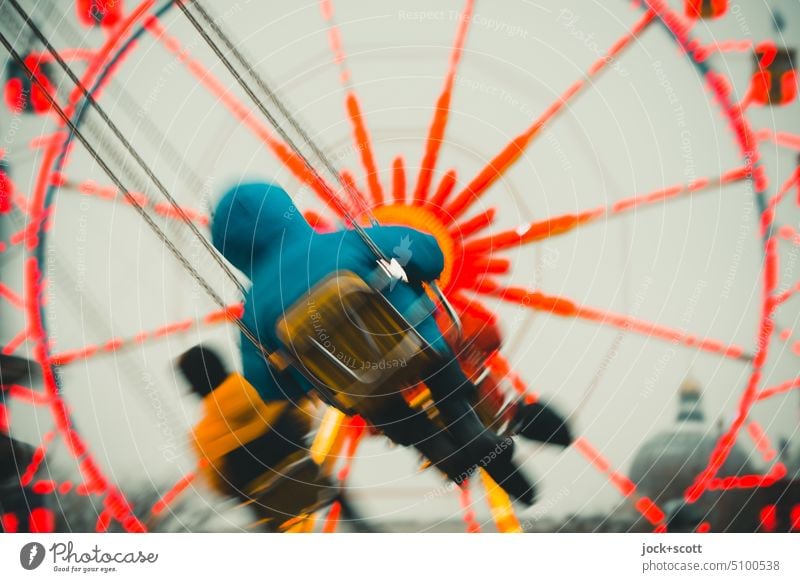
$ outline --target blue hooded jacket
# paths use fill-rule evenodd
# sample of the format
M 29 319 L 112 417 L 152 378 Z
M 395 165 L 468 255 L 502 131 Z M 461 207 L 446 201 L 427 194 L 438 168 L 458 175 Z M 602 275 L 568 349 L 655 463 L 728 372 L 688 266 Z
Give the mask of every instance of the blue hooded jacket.
M 244 273 L 253 282 L 245 297 L 243 323 L 254 332 L 263 346 L 272 352 L 280 346 L 274 327 L 282 314 L 304 296 L 317 283 L 335 271 L 348 269 L 367 280 L 376 267 L 376 258 L 354 230 L 343 230 L 322 234 L 315 232 L 281 186 L 265 183 L 245 183 L 232 188 L 220 200 L 213 214 L 211 229 L 213 244 L 231 264 Z M 370 237 L 388 257 L 396 257 L 406 270 L 409 284 L 399 283 L 383 294 L 402 314 L 421 302 L 429 315 L 415 326 L 421 335 L 442 354 L 450 352 L 433 317 L 434 305 L 428 298 L 421 283 L 438 279 L 444 265 L 444 257 L 434 237 L 410 228 L 397 226 L 381 226 L 365 229 Z M 273 375 L 260 352 L 247 338 L 242 337 L 243 374 L 265 400 L 293 398 L 308 392 L 312 385 L 298 372 L 290 368 L 289 374 Z

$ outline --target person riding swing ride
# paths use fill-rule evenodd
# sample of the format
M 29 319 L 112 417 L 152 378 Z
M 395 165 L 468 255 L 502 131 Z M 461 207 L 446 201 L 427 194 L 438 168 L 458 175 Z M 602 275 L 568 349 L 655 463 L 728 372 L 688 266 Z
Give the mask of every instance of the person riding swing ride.
M 241 338 L 243 376 L 269 408 L 299 402 L 311 391 L 347 414 L 358 414 L 395 443 L 413 447 L 456 483 L 461 483 L 480 465 L 514 498 L 528 505 L 534 501 L 533 487 L 511 460 L 515 444 L 486 428 L 470 404 L 476 388 L 465 375 L 436 322 L 436 305 L 426 291 L 427 287 L 459 325 L 457 317 L 435 284 L 444 267 L 444 256 L 433 236 L 407 227 L 378 225 L 364 228 L 351 219 L 352 228 L 322 234 L 314 231 L 282 187 L 267 183 L 241 183 L 224 194 L 216 206 L 211 227 L 213 245 L 253 283 L 245 294 L 243 324 L 257 336 L 257 343 Z M 427 410 L 413 410 L 404 397 L 404 390 L 422 381 L 429 387 L 437 414 L 435 422 Z

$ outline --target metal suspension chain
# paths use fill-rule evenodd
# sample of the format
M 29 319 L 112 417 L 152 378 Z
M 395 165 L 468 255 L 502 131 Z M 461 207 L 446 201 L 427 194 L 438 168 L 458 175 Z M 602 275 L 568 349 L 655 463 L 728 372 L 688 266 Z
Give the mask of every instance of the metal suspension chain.
M 380 249 L 363 228 L 352 216 L 349 210 L 339 198 L 322 179 L 316 169 L 281 125 L 255 93 L 246 80 L 242 77 L 199 21 L 190 13 L 183 0 L 175 0 L 178 6 L 189 21 L 271 125 L 300 158 L 310 173 L 318 179 L 342 213 L 346 217 L 362 240 L 379 259 L 389 262 L 389 257 Z M 350 186 L 344 182 L 329 159 L 313 142 L 266 82 L 254 72 L 253 68 L 236 48 L 227 36 L 211 18 L 198 1 L 194 0 L 195 5 L 202 16 L 239 62 L 248 72 L 272 103 L 276 106 L 308 144 L 345 191 L 350 192 Z
M 330 174 L 344 190 L 351 191 L 353 187 L 345 182 L 328 156 L 317 145 L 305 129 L 293 115 L 275 90 L 269 86 L 263 76 L 259 75 L 249 61 L 210 15 L 199 0 L 193 0 L 196 10 L 205 22 L 225 45 L 239 64 L 246 70 L 262 92 L 280 112 L 292 128 L 311 149 L 314 154 L 322 163 Z M 372 225 L 377 225 L 377 221 L 371 209 L 357 193 L 353 193 L 351 197 L 359 202 L 361 209 L 369 219 Z M 292 143 L 292 147 L 300 155 L 299 149 Z
M 345 191 L 351 192 L 352 187 L 345 182 L 327 155 L 319 148 L 306 131 L 288 109 L 278 95 L 256 71 L 247 59 L 236 47 L 229 37 L 206 11 L 201 0 L 192 0 L 195 8 L 205 22 L 222 41 L 237 61 L 247 72 L 270 101 L 281 113 L 299 136 L 308 144 L 312 151 Z M 184 4 L 185 0 L 176 0 L 180 9 L 237 81 L 240 86 L 247 94 L 280 135 L 300 157 L 308 169 L 316 177 L 320 176 L 304 154 L 259 99 L 202 26 Z M 407 280 L 404 270 L 396 261 L 389 259 L 351 215 L 338 198 L 328 189 L 333 198 L 360 237 L 379 259 L 385 262 L 382 266 L 387 274 L 393 278 Z M 455 326 L 458 336 L 462 337 L 463 329 L 459 316 L 435 281 L 426 283 L 436 297 Z M 369 218 L 372 225 L 377 226 L 377 221 L 369 208 L 357 193 L 351 193 L 351 197 L 361 202 L 362 210 Z
M 148 115 L 139 114 L 135 116 L 137 123 L 142 127 L 142 132 L 153 144 L 158 146 L 160 155 L 173 166 L 181 169 L 178 173 L 186 183 L 187 187 L 193 191 L 200 192 L 204 190 L 205 186 L 204 180 L 200 178 L 196 170 L 189 162 L 166 137 L 165 133 L 158 126 Z M 126 114 L 130 115 L 137 111 L 140 107 L 126 87 L 119 83 L 115 77 L 111 77 L 106 86 L 106 95 L 113 90 L 115 98 Z M 85 41 L 71 18 L 58 21 L 55 33 L 63 37 L 70 45 L 77 46 Z M 58 0 L 44 0 L 44 7 L 50 15 L 57 13 L 58 7 Z M 40 29 L 45 28 L 40 22 Z M 104 152 L 107 146 L 103 146 Z
M 246 292 L 245 288 L 235 275 L 220 257 L 218 252 L 202 234 L 151 169 L 114 123 L 80 80 L 25 11 L 16 0 L 8 0 L 23 20 L 25 24 L 43 44 L 49 53 L 58 63 L 60 67 L 80 90 L 87 102 L 97 113 L 148 177 L 202 244 L 234 284 L 239 288 L 242 293 Z
M 196 270 L 155 222 L 138 200 L 127 188 L 94 148 L 50 93 L 39 78 L 29 67 L 4 34 L 0 30 L 0 42 L 16 62 L 20 64 L 23 71 L 30 80 L 39 87 L 49 104 L 55 111 L 85 148 L 90 155 L 133 207 L 142 217 L 147 224 L 181 264 L 201 286 L 209 296 L 219 307 L 225 309 L 227 305 L 211 286 Z M 270 353 L 258 340 L 251 330 L 239 319 L 233 320 L 248 340 L 252 342 L 262 353 L 265 357 L 269 357 Z

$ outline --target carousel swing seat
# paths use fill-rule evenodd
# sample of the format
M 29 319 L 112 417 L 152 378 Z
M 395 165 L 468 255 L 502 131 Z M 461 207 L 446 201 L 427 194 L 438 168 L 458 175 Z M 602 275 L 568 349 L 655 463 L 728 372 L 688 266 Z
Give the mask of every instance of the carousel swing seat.
M 401 314 L 380 291 L 391 283 L 391 273 L 377 268 L 368 282 L 353 272 L 343 270 L 334 273 L 314 286 L 308 294 L 293 304 L 276 325 L 276 334 L 284 348 L 270 356 L 270 364 L 282 371 L 291 366 L 302 374 L 329 403 L 348 415 L 359 414 L 377 426 L 396 443 L 420 445 L 416 438 L 422 433 L 437 434 L 439 450 L 435 464 L 458 484 L 465 474 L 444 465 L 454 462 L 468 443 L 450 439 L 444 434 L 450 432 L 435 415 L 411 407 L 405 396 L 407 389 L 416 385 L 441 363 L 442 355 L 422 337 L 409 320 L 417 322 L 429 314 L 421 300 Z M 511 461 L 497 458 L 485 467 L 498 484 L 527 505 L 533 502 L 533 487 Z M 466 465 L 475 468 L 480 459 L 474 459 Z M 387 423 L 374 423 L 376 419 L 388 419 Z
M 436 362 L 438 354 L 399 311 L 379 291 L 386 281 L 377 275 L 372 285 L 351 271 L 342 270 L 334 273 L 313 287 L 306 296 L 290 307 L 276 326 L 277 335 L 284 348 L 269 361 L 280 370 L 292 365 L 311 382 L 319 393 L 331 404 L 347 414 L 361 414 L 402 398 L 403 390 L 417 383 Z
M 323 475 L 318 464 L 309 457 L 303 451 L 299 451 L 274 468 L 270 468 L 245 486 L 244 492 L 249 500 L 242 505 L 250 507 L 255 513 L 258 519 L 254 526 L 265 526 L 275 531 L 284 531 L 293 524 L 308 518 L 317 511 L 331 504 L 340 493 L 339 488 Z

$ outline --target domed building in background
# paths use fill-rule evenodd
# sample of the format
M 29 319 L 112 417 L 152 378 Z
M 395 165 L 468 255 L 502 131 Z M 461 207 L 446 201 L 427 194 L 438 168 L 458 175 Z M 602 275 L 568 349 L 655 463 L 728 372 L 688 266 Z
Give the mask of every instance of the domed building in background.
M 715 477 L 721 478 L 750 476 L 740 481 L 743 485 L 707 491 L 694 503 L 686 503 L 684 495 L 687 489 L 707 466 L 723 430 L 721 422 L 710 423 L 704 414 L 700 386 L 688 378 L 679 388 L 678 409 L 674 425 L 645 441 L 636 453 L 628 475 L 636 485 L 638 495 L 626 499 L 609 512 L 570 515 L 560 522 L 528 522 L 525 531 L 536 532 L 653 532 L 654 526 L 635 509 L 635 503 L 642 495 L 650 498 L 665 512 L 668 532 L 712 531 L 717 532 L 800 532 L 800 447 L 794 438 L 783 438 L 769 467 L 752 460 L 741 443 L 736 443 Z M 743 483 L 766 476 L 769 471 L 775 476 L 768 484 L 756 487 Z
M 701 389 L 695 381 L 688 379 L 681 385 L 679 392 L 679 405 L 675 425 L 645 441 L 635 455 L 629 474 L 632 481 L 637 485 L 638 493 L 652 499 L 666 512 L 669 531 L 692 531 L 706 521 L 713 531 L 756 531 L 757 520 L 741 511 L 749 492 L 743 490 L 707 491 L 696 503 L 688 504 L 684 502 L 685 491 L 706 467 L 721 434 L 722 426 L 707 422 L 702 406 Z M 749 456 L 737 443 L 716 476 L 724 478 L 756 473 Z M 653 526 L 638 517 L 633 530 L 651 531 Z
M 696 503 L 686 504 L 683 496 L 696 477 L 707 465 L 722 432 L 721 424 L 709 424 L 703 410 L 700 386 L 694 381 L 688 378 L 679 389 L 678 409 L 674 425 L 646 440 L 637 451 L 628 475 L 636 485 L 638 495 L 625 500 L 606 515 L 571 515 L 556 531 L 595 532 L 653 532 L 653 525 L 638 512 L 634 505 L 639 496 L 648 496 L 666 513 L 669 531 L 694 531 L 703 523 L 713 531 L 758 531 L 758 518 L 753 511 L 742 512 L 752 491 L 739 489 L 706 492 Z M 748 455 L 737 443 L 718 473 L 718 477 L 738 476 L 755 473 Z

